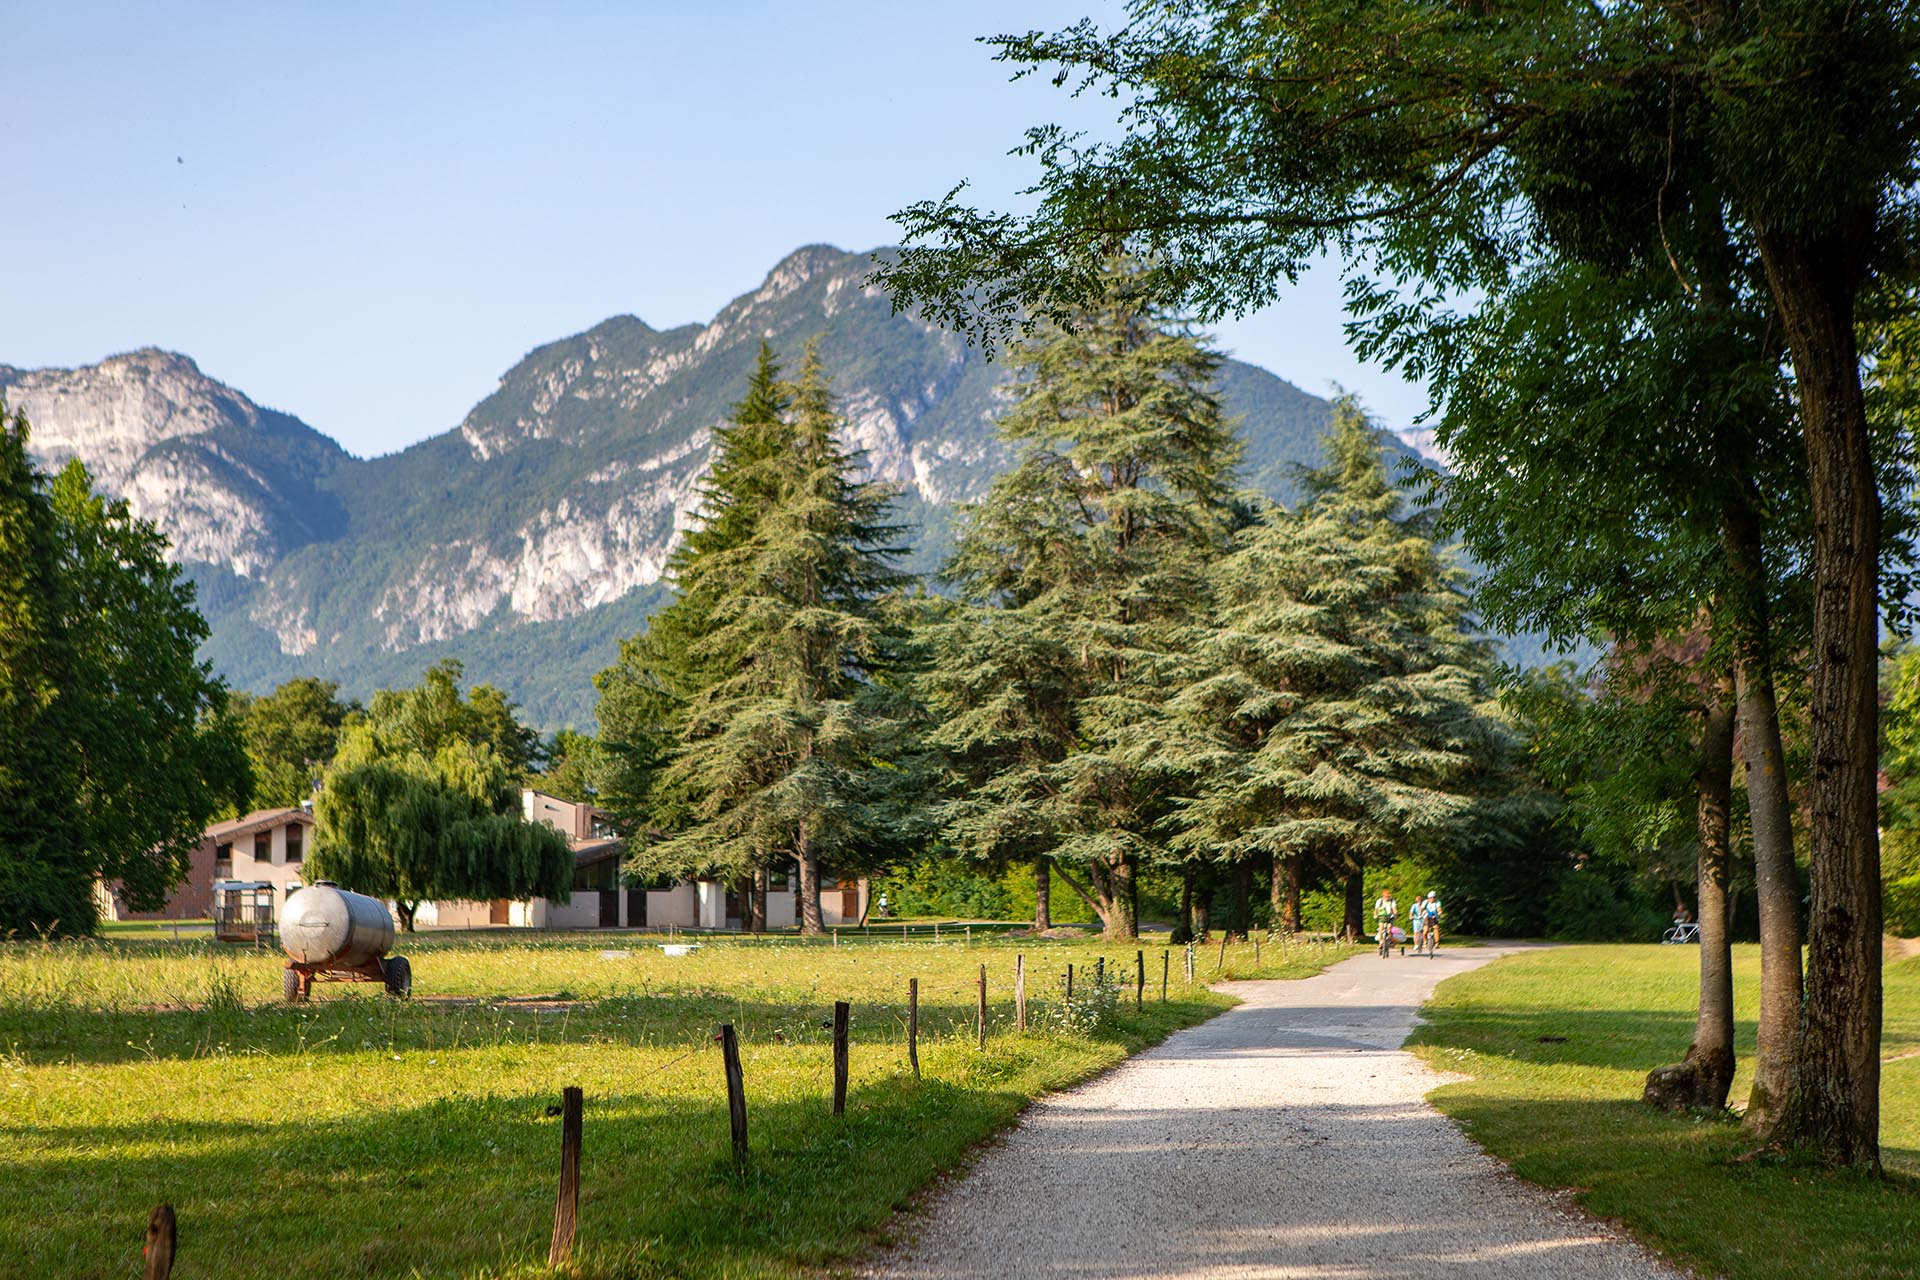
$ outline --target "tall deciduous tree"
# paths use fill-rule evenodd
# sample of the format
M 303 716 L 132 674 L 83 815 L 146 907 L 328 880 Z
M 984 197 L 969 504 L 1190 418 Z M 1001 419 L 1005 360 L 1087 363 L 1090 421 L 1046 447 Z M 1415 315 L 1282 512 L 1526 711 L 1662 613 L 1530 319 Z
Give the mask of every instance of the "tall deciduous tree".
M 1637 244 L 1661 237 L 1669 211 L 1696 189 L 1724 198 L 1729 229 L 1753 242 L 1788 351 L 1810 480 L 1815 601 L 1811 653 L 1811 904 L 1805 1013 L 1791 1084 L 1770 1136 L 1811 1146 L 1835 1163 L 1879 1165 L 1880 909 L 1876 815 L 1876 669 L 1881 511 L 1855 330 L 1862 296 L 1905 262 L 1920 130 L 1920 14 L 1910 6 L 1803 0 L 1675 5 L 1346 3 L 1336 0 L 1274 6 L 1235 0 L 1136 0 L 1127 25 L 1001 38 L 1001 56 L 1029 70 L 1059 66 L 1058 81 L 1113 92 L 1126 129 L 1113 143 L 1092 145 L 1059 129 L 1035 130 L 1029 146 L 1042 165 L 1037 213 L 1025 217 L 977 213 L 952 195 L 903 216 L 914 244 L 885 275 L 896 302 L 965 324 L 1013 325 L 1028 313 L 1064 315 L 1098 293 L 1102 252 L 1121 235 L 1151 254 L 1167 293 L 1209 315 L 1259 304 L 1330 247 L 1420 287 L 1498 288 L 1540 240 L 1560 234 L 1547 214 L 1579 204 L 1583 234 Z M 1624 117 L 1643 145 L 1596 156 L 1575 142 L 1602 116 Z
M 77 693 L 77 660 L 69 630 L 71 589 L 60 569 L 61 533 L 46 482 L 27 454 L 29 428 L 23 414 L 8 414 L 0 403 L 0 936 L 29 931 L 90 932 L 95 918 L 90 867 L 84 845 L 78 805 L 79 761 L 73 747 L 69 699 Z
M 1018 463 L 962 514 L 956 553 L 944 572 L 972 606 L 952 624 L 961 629 L 937 647 L 939 665 L 933 676 L 938 743 L 957 756 L 967 784 L 943 811 L 949 839 L 973 853 L 1049 857 L 1117 939 L 1137 936 L 1136 880 L 1141 866 L 1167 856 L 1159 825 L 1167 815 L 1173 771 L 1163 749 L 1168 722 L 1164 699 L 1177 686 L 1183 628 L 1204 609 L 1207 566 L 1223 551 L 1231 524 L 1230 478 L 1241 449 L 1211 387 L 1220 358 L 1166 320 L 1152 303 L 1137 265 L 1108 262 L 1100 298 L 1014 355 L 1021 374 L 998 434 L 1021 449 Z
M 760 505 L 736 541 L 686 557 L 678 581 L 684 596 L 704 602 L 711 626 L 689 646 L 690 659 L 719 677 L 688 696 L 662 783 L 688 799 L 689 823 L 647 851 L 653 868 L 751 874 L 780 854 L 798 863 L 802 930 L 822 932 L 819 895 L 822 862 L 845 875 L 880 846 L 900 813 L 888 800 L 901 752 L 898 694 L 884 678 L 899 660 L 900 635 L 885 606 L 907 580 L 893 565 L 900 527 L 889 522 L 891 493 L 882 485 L 855 479 L 860 463 L 835 438 L 842 427 L 817 350 L 810 347 L 792 397 L 791 420 L 756 428 L 767 443 L 745 459 L 729 493 L 756 495 Z M 717 530 L 731 515 L 723 506 L 711 518 Z
M 232 695 L 233 715 L 240 725 L 253 776 L 253 788 L 246 808 L 293 807 L 311 799 L 318 775 L 331 763 L 342 727 L 357 705 L 340 699 L 338 682 L 312 677 L 298 677 L 280 684 L 270 693 L 258 696 L 242 692 Z
M 247 763 L 227 708 L 226 689 L 196 656 L 208 629 L 194 606 L 194 589 L 165 558 L 166 542 L 151 524 L 93 493 L 85 467 L 73 462 L 49 483 L 27 457 L 28 423 L 0 409 L 0 932 L 23 930 L 86 934 L 96 925 L 95 880 L 118 881 L 125 900 L 136 909 L 157 909 L 188 871 L 188 855 L 209 818 L 248 789 Z

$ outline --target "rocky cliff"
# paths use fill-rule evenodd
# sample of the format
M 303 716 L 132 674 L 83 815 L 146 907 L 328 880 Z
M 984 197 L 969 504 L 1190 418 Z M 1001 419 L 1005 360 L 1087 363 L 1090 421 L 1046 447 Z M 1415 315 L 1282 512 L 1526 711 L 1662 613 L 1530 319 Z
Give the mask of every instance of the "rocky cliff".
M 353 693 L 412 679 L 443 654 L 462 656 L 472 675 L 507 687 L 541 725 L 591 722 L 592 677 L 662 596 L 665 559 L 696 502 L 714 428 L 739 394 L 763 338 L 791 364 L 817 339 L 855 443 L 874 473 L 900 487 L 902 514 L 923 530 L 915 567 L 932 567 L 947 542 L 950 504 L 978 494 L 1005 457 L 991 429 L 1006 372 L 948 333 L 892 313 L 886 299 L 864 284 L 870 258 L 818 245 L 798 250 L 707 324 L 659 330 L 626 315 L 532 351 L 453 429 L 389 457 L 355 460 L 314 430 L 206 377 L 184 356 L 142 350 L 77 370 L 0 370 L 0 392 L 34 422 L 33 450 L 51 465 L 80 456 L 105 487 L 160 524 L 196 578 L 215 634 L 208 655 L 237 685 L 259 688 L 304 671 L 336 678 Z M 1293 464 L 1314 461 L 1328 404 L 1254 367 L 1230 361 L 1220 388 L 1248 440 L 1247 482 L 1271 494 L 1289 493 Z

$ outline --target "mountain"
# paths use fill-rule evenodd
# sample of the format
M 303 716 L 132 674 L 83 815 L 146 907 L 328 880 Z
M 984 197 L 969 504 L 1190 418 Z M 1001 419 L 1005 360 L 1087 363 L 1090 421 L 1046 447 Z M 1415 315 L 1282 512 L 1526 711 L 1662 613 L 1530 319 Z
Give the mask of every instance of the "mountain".
M 978 495 L 1007 457 L 992 430 L 1008 371 L 950 333 L 892 311 L 885 296 L 865 284 L 872 257 L 812 245 L 795 252 L 708 323 L 661 330 L 624 315 L 532 351 L 454 429 L 384 458 L 356 459 L 298 419 L 262 407 L 201 373 L 187 357 L 145 349 L 76 370 L 0 370 L 0 393 L 34 423 L 33 450 L 48 465 L 82 457 L 101 484 L 160 525 L 197 583 L 213 632 L 207 656 L 237 687 L 262 689 L 298 673 L 322 674 L 356 694 L 416 680 L 426 665 L 450 654 L 518 699 L 536 725 L 591 724 L 594 675 L 667 592 L 660 578 L 675 535 L 685 527 L 716 426 L 738 395 L 763 337 L 792 365 L 816 337 L 850 430 L 874 474 L 900 487 L 902 516 L 922 529 L 911 568 L 933 568 L 949 543 L 952 504 Z M 1315 462 L 1330 405 L 1257 367 L 1229 360 L 1218 385 L 1248 442 L 1244 481 L 1274 497 L 1291 497 L 1294 464 Z

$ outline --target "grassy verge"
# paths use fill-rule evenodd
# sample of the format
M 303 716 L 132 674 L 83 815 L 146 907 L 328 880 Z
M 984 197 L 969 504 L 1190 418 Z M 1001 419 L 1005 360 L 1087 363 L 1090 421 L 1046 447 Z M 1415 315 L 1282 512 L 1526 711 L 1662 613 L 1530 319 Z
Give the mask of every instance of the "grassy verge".
M 558 1122 L 545 1115 L 565 1084 L 587 1091 L 578 1274 L 590 1276 L 781 1276 L 846 1259 L 875 1242 L 896 1208 L 1039 1094 L 1080 1080 L 1231 1003 L 1208 990 L 1218 952 L 1201 955 L 1191 988 L 1174 951 L 1167 1002 L 1159 1002 L 1160 950 L 1150 949 L 1146 1002 L 1133 1007 L 1133 948 L 1054 940 L 807 946 L 786 942 L 706 941 L 695 955 L 669 959 L 648 938 L 501 934 L 406 938 L 419 999 L 390 1002 L 369 986 L 321 985 L 308 1008 L 279 1005 L 279 964 L 270 956 L 138 935 L 94 943 L 0 945 L 0 1236 L 19 1274 L 116 1277 L 136 1273 L 147 1209 L 170 1200 L 182 1221 L 181 1273 L 202 1277 L 470 1276 L 542 1272 L 559 1144 Z M 745 1176 L 732 1172 L 715 1024 L 726 1021 L 741 1034 L 753 1156 Z M 849 1115 L 830 1117 L 830 1010 L 836 998 L 854 1002 Z M 1236 945 L 1217 976 L 1305 976 L 1343 952 L 1293 949 L 1286 961 Z M 907 978 L 920 979 L 923 1080 L 914 1083 L 904 1057 Z M 1012 1032 L 1014 956 L 1027 960 L 1030 1031 Z M 988 966 L 991 1033 L 986 1053 L 975 1048 L 975 980 Z M 1059 983 L 1068 962 L 1077 968 L 1071 1006 Z M 1089 980 L 1104 960 L 1108 984 Z
M 1920 1275 L 1920 959 L 1887 966 L 1882 1131 L 1887 1178 L 1876 1180 L 1773 1158 L 1731 1163 L 1750 1148 L 1731 1119 L 1668 1117 L 1638 1102 L 1647 1069 L 1680 1059 L 1691 1037 L 1698 954 L 1691 948 L 1649 946 L 1571 947 L 1512 957 L 1442 984 L 1412 1045 L 1433 1067 L 1472 1077 L 1437 1089 L 1432 1099 L 1476 1140 L 1532 1183 L 1573 1189 L 1589 1211 L 1622 1222 L 1643 1239 L 1702 1273 L 1738 1280 L 1785 1280 L 1817 1273 L 1863 1280 Z M 1736 948 L 1738 1047 L 1743 1063 L 1751 1055 L 1758 982 L 1757 948 Z M 1744 1067 L 1732 1097 L 1743 1100 L 1748 1082 Z

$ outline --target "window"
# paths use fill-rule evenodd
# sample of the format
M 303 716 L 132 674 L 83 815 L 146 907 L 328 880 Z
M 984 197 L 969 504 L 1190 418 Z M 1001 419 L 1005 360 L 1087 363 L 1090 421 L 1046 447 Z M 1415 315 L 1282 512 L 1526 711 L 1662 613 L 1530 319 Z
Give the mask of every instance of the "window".
M 221 878 L 230 878 L 232 874 L 232 861 L 233 851 L 231 843 L 219 843 L 216 847 L 216 855 L 215 876 Z
M 256 862 L 265 863 L 271 861 L 271 832 L 263 832 L 255 835 L 253 842 L 253 857 Z
M 295 821 L 286 828 L 286 855 L 285 859 L 287 863 L 299 863 L 303 861 L 304 825 Z

